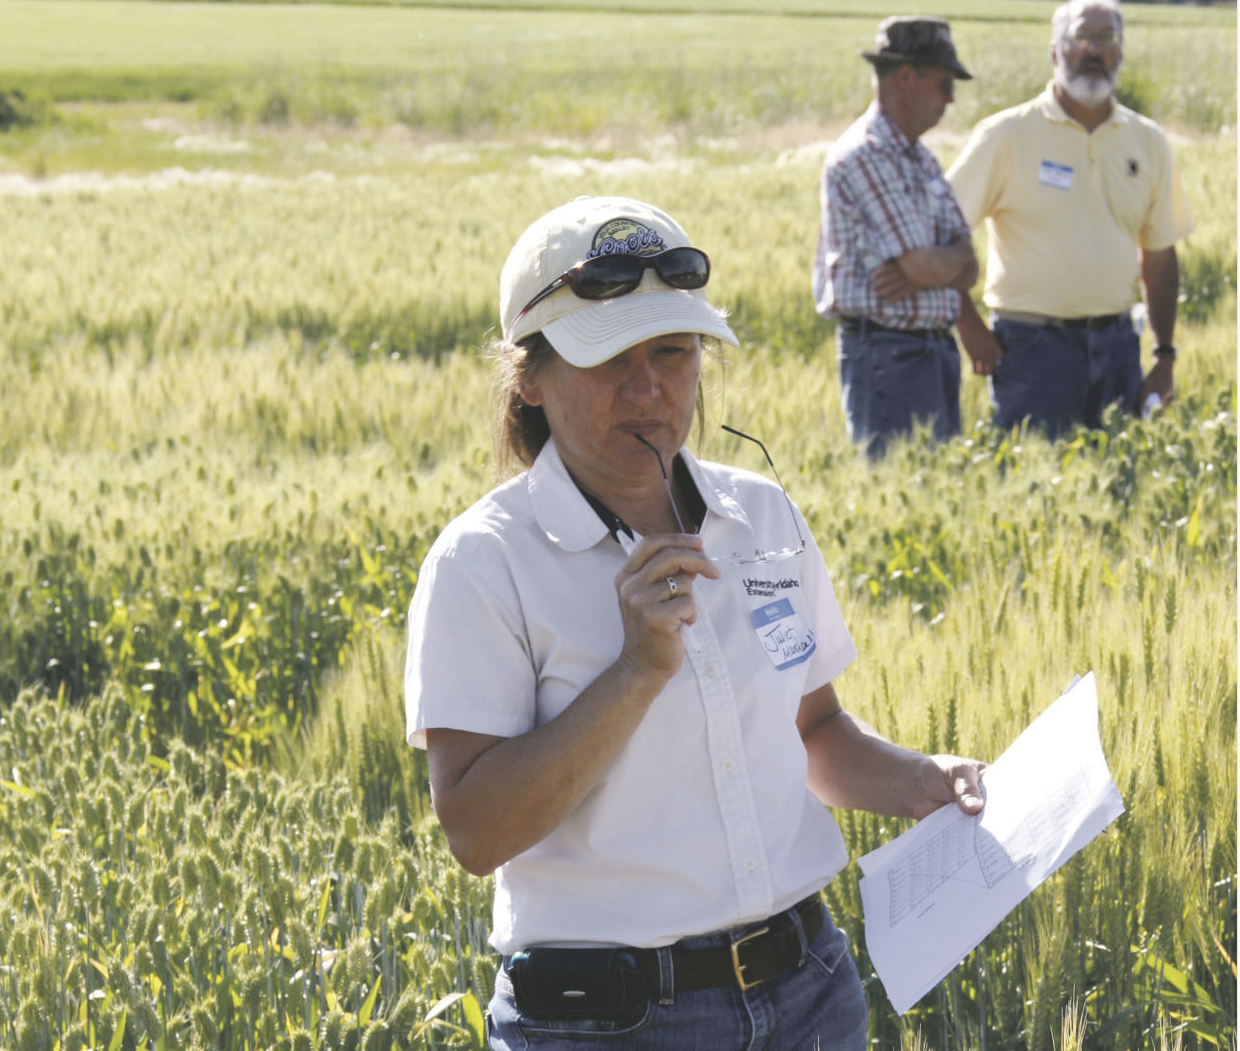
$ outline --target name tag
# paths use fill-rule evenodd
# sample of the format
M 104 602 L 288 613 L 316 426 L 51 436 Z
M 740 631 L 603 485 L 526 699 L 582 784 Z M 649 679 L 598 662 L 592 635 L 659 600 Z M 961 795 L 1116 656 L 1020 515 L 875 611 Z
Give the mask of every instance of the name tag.
M 1040 184 L 1063 190 L 1071 189 L 1073 178 L 1073 169 L 1069 166 L 1043 160 L 1040 165 L 1038 179 Z
M 782 598 L 758 607 L 751 612 L 752 623 L 765 652 L 777 670 L 784 670 L 807 660 L 817 647 L 814 632 L 806 627 L 788 599 Z

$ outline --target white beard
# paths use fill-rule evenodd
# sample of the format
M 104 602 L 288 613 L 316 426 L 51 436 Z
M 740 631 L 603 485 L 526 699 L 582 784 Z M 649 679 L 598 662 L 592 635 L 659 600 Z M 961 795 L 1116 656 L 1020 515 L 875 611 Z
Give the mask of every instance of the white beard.
M 1092 76 L 1084 74 L 1073 74 L 1065 68 L 1061 60 L 1054 65 L 1054 81 L 1077 103 L 1088 108 L 1095 108 L 1105 103 L 1112 97 L 1114 90 L 1114 78 L 1118 76 L 1118 65 L 1112 78 L 1108 79 L 1106 75 Z

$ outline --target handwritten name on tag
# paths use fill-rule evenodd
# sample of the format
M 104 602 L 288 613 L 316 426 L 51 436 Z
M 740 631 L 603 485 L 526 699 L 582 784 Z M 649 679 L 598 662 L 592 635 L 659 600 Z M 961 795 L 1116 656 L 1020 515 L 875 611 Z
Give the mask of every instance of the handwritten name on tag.
M 1042 161 L 1039 168 L 1038 180 L 1040 184 L 1063 190 L 1071 190 L 1073 178 L 1073 169 L 1069 166 L 1047 161 Z
M 814 652 L 816 645 L 815 633 L 806 627 L 788 599 L 782 598 L 754 609 L 751 615 L 754 628 L 766 654 L 777 670 L 784 670 L 805 661 Z

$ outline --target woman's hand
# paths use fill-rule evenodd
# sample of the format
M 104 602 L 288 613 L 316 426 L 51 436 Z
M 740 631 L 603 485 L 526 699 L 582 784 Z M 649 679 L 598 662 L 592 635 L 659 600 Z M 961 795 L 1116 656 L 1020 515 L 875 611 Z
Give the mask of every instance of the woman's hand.
M 635 546 L 615 580 L 624 632 L 620 662 L 629 672 L 657 683 L 659 687 L 675 675 L 683 662 L 684 652 L 680 631 L 682 624 L 691 624 L 697 619 L 694 586 L 697 576 L 719 579 L 719 570 L 704 554 L 701 538 L 693 535 L 671 534 L 644 538 Z
M 797 723 L 809 757 L 808 787 L 825 805 L 863 810 L 886 815 L 920 819 L 952 801 L 966 814 L 979 813 L 985 804 L 980 782 L 987 763 L 951 755 L 928 755 L 890 743 L 871 727 L 843 709 L 831 683 L 803 697 Z
M 704 555 L 699 537 L 669 535 L 644 538 L 634 549 L 615 579 L 625 636 L 621 655 L 554 719 L 515 737 L 503 738 L 457 730 L 427 729 L 427 744 L 432 800 L 452 851 L 468 871 L 484 875 L 540 841 L 569 816 L 596 785 L 637 728 L 647 709 L 684 660 L 679 628 L 697 617 L 692 585 L 698 576 L 717 578 L 720 572 Z M 667 578 L 677 582 L 674 595 Z
M 954 802 L 965 814 L 977 814 L 983 809 L 984 799 L 980 781 L 987 764 L 978 760 L 940 754 L 926 757 L 919 772 L 921 797 L 914 805 L 913 816 L 919 820 L 948 803 Z

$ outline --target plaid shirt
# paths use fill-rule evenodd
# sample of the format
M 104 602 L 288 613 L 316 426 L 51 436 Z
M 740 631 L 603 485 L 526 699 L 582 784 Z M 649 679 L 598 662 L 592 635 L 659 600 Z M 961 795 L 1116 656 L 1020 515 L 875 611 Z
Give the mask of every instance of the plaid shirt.
M 874 102 L 869 108 L 834 144 L 824 166 L 822 189 L 822 220 L 813 273 L 813 290 L 818 313 L 825 317 L 865 317 L 889 327 L 901 329 L 951 327 L 959 313 L 960 293 L 950 288 L 930 289 L 881 305 L 870 286 L 873 270 L 915 248 L 949 244 L 970 232 L 952 190 L 932 153 L 919 142 L 911 143 Z

